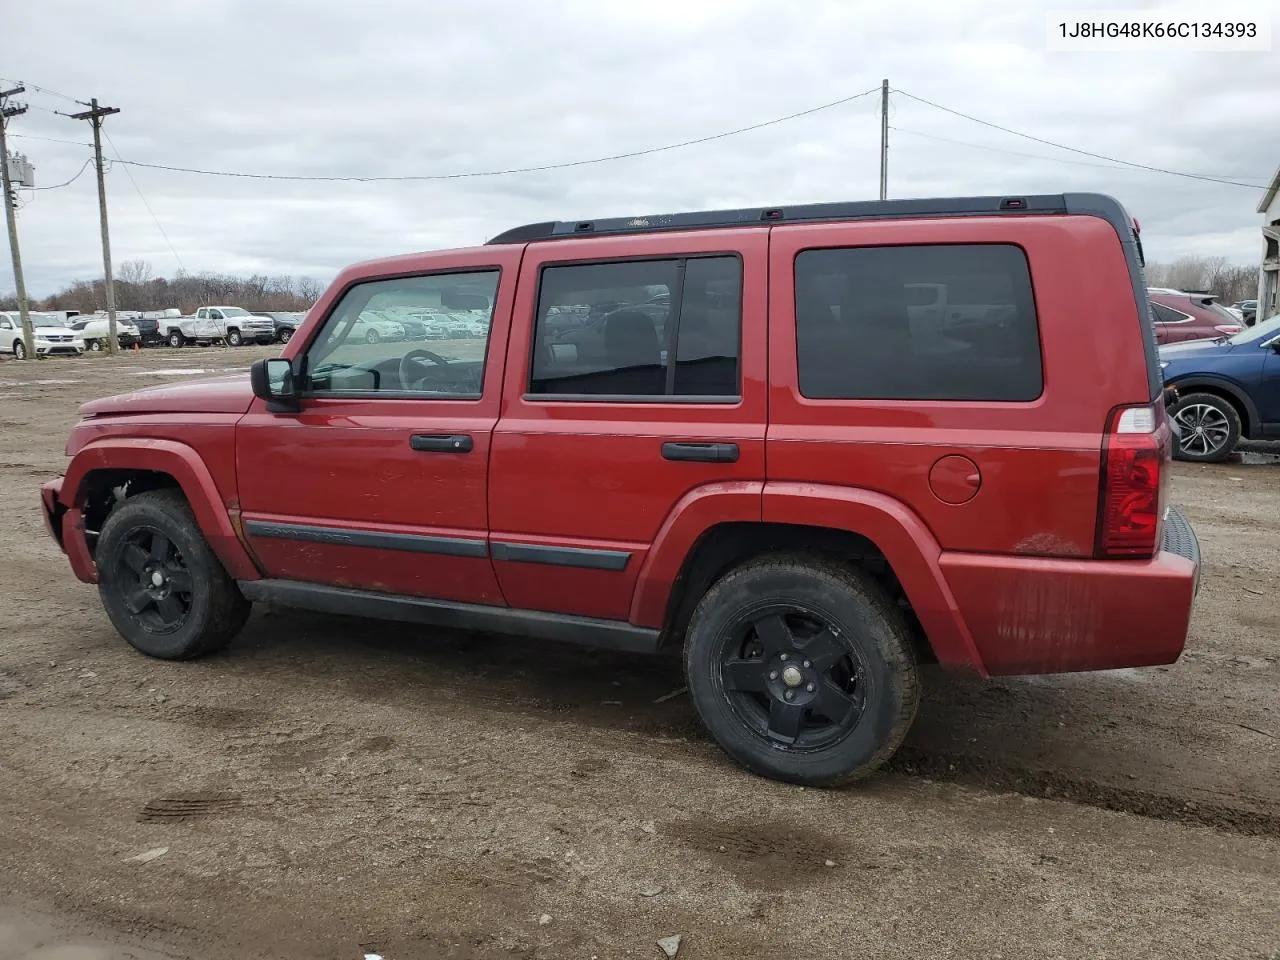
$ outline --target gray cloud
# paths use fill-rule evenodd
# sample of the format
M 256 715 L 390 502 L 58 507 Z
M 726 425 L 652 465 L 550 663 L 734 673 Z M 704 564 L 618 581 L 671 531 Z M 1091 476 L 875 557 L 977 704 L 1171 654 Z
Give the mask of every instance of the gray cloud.
M 650 0 L 640 3 L 380 0 L 374 3 L 115 0 L 112 4 L 44 0 L 6 10 L 7 54 L 2 74 L 122 108 L 105 124 L 122 157 L 140 161 L 211 169 L 318 175 L 436 174 L 556 163 L 635 150 L 739 127 L 869 89 L 887 75 L 894 86 L 980 118 L 1093 152 L 1185 171 L 1249 179 L 1268 178 L 1280 161 L 1280 58 L 1262 53 L 1047 53 L 1043 11 L 1025 2 L 803 3 Z M 412 250 L 475 244 L 515 223 L 711 207 L 875 198 L 879 125 L 874 96 L 794 121 L 671 152 L 557 171 L 422 183 L 298 183 L 226 179 L 135 168 L 131 171 L 188 270 L 309 274 L 327 279 L 347 262 Z M 895 95 L 891 113 L 891 197 L 1097 189 L 1118 196 L 1140 219 L 1151 259 L 1206 253 L 1249 263 L 1260 254 L 1256 191 L 1120 168 L 1017 138 Z M 28 195 L 20 226 L 29 287 L 36 296 L 100 271 L 95 188 L 88 173 L 69 187 Z M 86 149 L 37 137 L 87 141 L 89 127 L 36 108 L 71 109 L 67 102 L 32 92 L 32 111 L 11 123 L 12 145 L 32 158 L 43 185 L 67 179 L 82 165 Z M 164 274 L 178 265 L 120 164 L 108 176 L 115 260 L 143 257 Z M 0 289 L 9 288 L 6 247 L 1 247 Z

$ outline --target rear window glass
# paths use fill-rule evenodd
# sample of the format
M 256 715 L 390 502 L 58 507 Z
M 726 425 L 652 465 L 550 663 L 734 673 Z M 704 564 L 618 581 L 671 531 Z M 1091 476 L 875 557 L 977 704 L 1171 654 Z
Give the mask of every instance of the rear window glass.
M 1240 321 L 1238 317 L 1233 314 L 1221 304 L 1215 301 L 1212 301 L 1204 304 L 1205 308 L 1225 322 L 1238 325 Z
M 805 397 L 818 399 L 1030 401 L 1042 394 L 1043 378 L 1039 333 L 1027 260 L 1022 250 L 1012 244 L 867 247 L 811 250 L 800 253 L 795 262 L 797 342 L 800 391 Z

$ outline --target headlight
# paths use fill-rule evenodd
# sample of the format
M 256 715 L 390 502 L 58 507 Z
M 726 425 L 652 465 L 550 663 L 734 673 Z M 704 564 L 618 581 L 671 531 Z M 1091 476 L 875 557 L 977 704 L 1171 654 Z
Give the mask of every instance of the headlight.
M 1163 370 L 1168 367 L 1169 363 L 1168 361 L 1160 361 L 1160 369 Z

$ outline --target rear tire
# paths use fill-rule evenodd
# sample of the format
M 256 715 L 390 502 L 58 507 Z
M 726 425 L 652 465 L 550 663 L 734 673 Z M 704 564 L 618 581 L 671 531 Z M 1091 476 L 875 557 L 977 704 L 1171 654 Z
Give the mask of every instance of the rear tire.
M 252 607 L 208 546 L 183 495 L 171 489 L 141 493 L 126 500 L 111 513 L 103 525 L 95 556 L 99 574 L 99 592 L 106 612 L 119 633 L 140 652 L 162 659 L 190 659 L 225 646 L 243 627 Z
M 1184 461 L 1213 463 L 1225 460 L 1235 448 L 1242 435 L 1242 426 L 1239 414 L 1231 403 L 1218 395 L 1200 392 L 1183 395 L 1169 412 L 1180 432 L 1175 449 L 1176 458 Z
M 685 655 L 688 689 L 700 716 L 717 743 L 743 767 L 762 776 L 805 785 L 829 786 L 866 778 L 892 756 L 904 739 L 919 705 L 919 679 L 909 631 L 899 611 L 875 581 L 854 568 L 812 556 L 786 555 L 761 558 L 727 575 L 710 588 L 697 605 L 688 632 Z
M 185 342 L 185 337 L 178 331 L 172 331 L 167 338 L 167 342 L 171 348 L 180 348 L 184 346 Z

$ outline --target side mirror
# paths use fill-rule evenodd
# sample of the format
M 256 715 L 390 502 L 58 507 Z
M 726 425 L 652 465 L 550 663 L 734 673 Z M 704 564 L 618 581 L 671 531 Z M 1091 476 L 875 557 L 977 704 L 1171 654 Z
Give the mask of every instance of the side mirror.
M 291 361 L 280 358 L 268 358 L 255 361 L 250 368 L 250 379 L 254 395 L 266 401 L 268 411 L 273 413 L 296 412 L 300 409 L 300 400 L 296 390 Z
M 1280 353 L 1280 338 L 1271 341 L 1270 345 L 1273 351 Z

